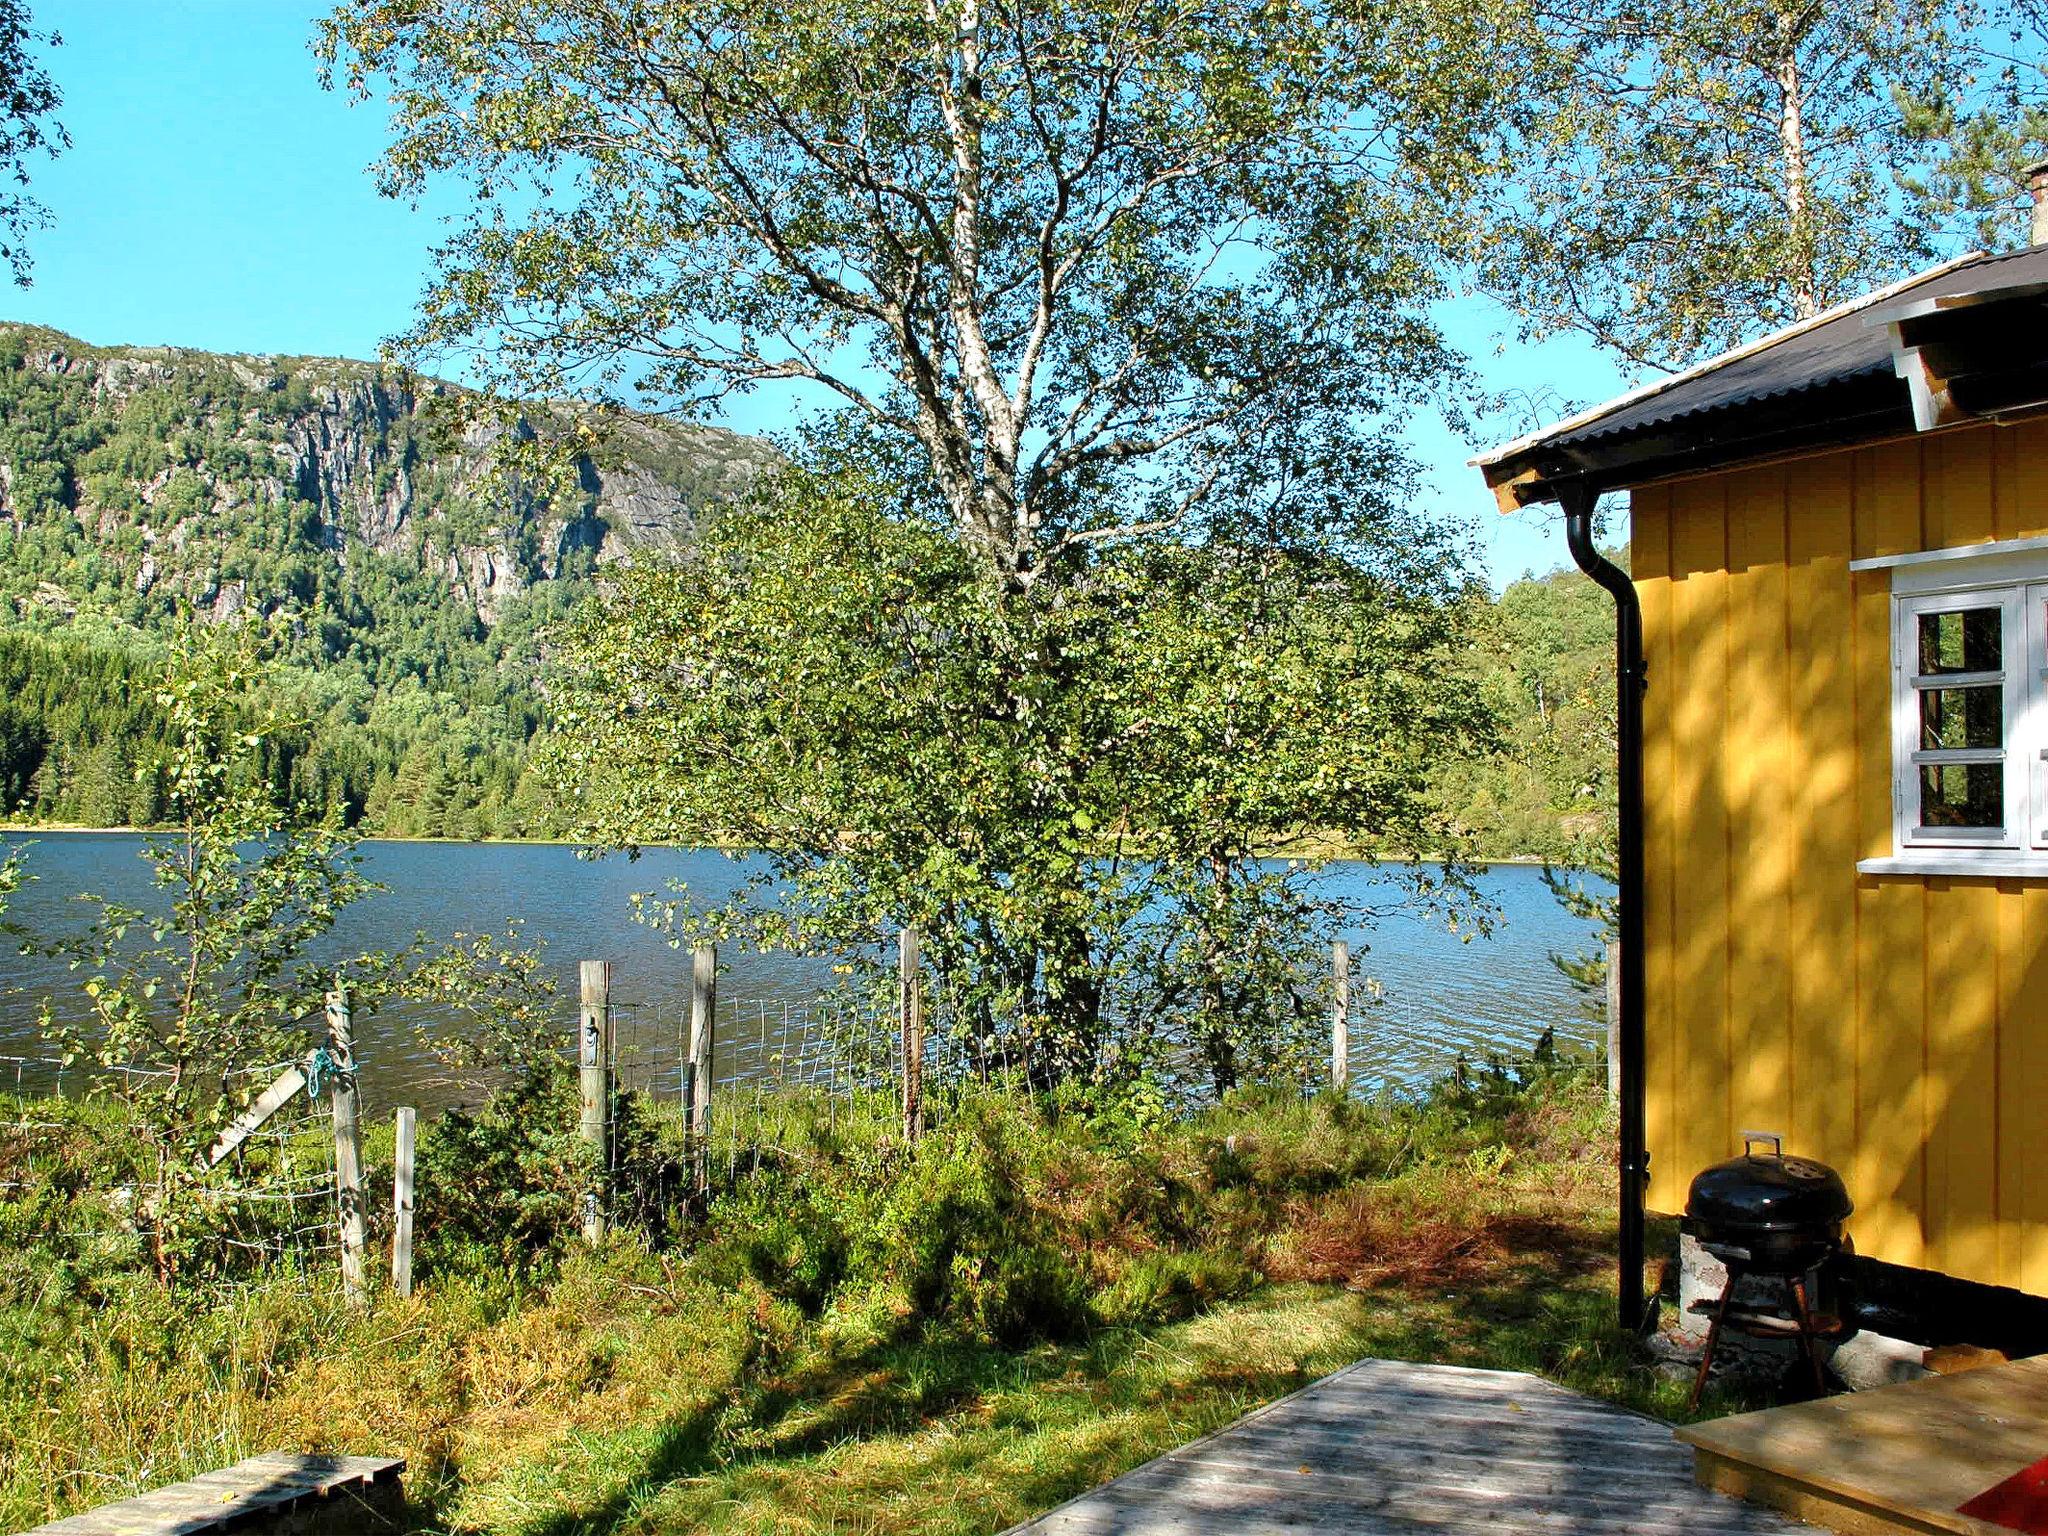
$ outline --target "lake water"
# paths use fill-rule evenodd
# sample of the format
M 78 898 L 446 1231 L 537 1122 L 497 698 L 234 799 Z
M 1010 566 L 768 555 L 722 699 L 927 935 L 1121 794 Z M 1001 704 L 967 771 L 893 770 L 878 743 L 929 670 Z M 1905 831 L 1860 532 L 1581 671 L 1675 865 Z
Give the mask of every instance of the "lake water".
M 649 1071 L 673 1061 L 673 1038 L 687 1012 L 690 957 L 634 921 L 630 898 L 681 878 L 696 894 L 715 901 L 747 876 L 747 860 L 712 851 L 651 850 L 636 858 L 585 858 L 562 846 L 372 842 L 364 844 L 367 874 L 387 887 L 346 911 L 334 938 L 348 952 L 399 947 L 416 932 L 497 931 L 517 917 L 527 940 L 542 943 L 561 980 L 564 1042 L 573 1036 L 577 960 L 612 960 L 615 998 L 632 1005 L 620 1016 L 653 1040 Z M 1547 956 L 1587 945 L 1592 929 L 1560 908 L 1533 867 L 1495 866 L 1478 883 L 1497 913 L 1492 934 L 1464 940 L 1424 914 L 1402 908 L 1402 886 L 1387 868 L 1338 862 L 1319 877 L 1349 912 L 1355 995 L 1364 998 L 1370 977 L 1385 995 L 1354 1024 L 1355 1063 L 1363 1080 L 1407 1080 L 1443 1068 L 1455 1055 L 1524 1054 L 1545 1028 L 1555 1027 L 1561 1042 L 1590 1046 L 1599 1031 Z M 42 936 L 74 931 L 84 924 L 77 893 L 94 892 L 137 907 L 151 904 L 150 876 L 135 835 L 106 833 L 36 833 L 24 861 L 34 879 L 14 895 L 7 917 Z M 798 956 L 722 953 L 720 1043 L 740 1046 L 720 1059 L 740 1063 L 758 1028 L 767 1055 L 768 1022 L 810 1004 L 832 981 L 829 963 Z M 0 1057 L 36 1058 L 50 1054 L 35 1028 L 39 1001 L 50 995 L 61 1012 L 77 1012 L 77 978 L 53 961 L 19 955 L 0 952 Z M 401 1018 L 358 1022 L 365 1088 L 373 1103 L 436 1101 L 435 1071 Z

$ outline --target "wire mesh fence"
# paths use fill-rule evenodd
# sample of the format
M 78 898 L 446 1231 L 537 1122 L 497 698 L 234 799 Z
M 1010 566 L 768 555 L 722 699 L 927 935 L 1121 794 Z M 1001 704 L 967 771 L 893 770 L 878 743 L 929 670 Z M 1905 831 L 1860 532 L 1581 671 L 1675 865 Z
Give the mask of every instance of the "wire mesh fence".
M 712 1126 L 723 1142 L 776 1141 L 794 1109 L 833 1116 L 849 1102 L 901 1101 L 904 1085 L 903 1022 L 896 1008 L 846 997 L 728 997 L 715 997 L 710 1100 Z M 1396 1002 L 1367 977 L 1352 988 L 1345 1013 L 1346 1069 L 1342 1091 L 1363 1098 L 1414 1093 L 1490 1061 L 1522 1062 L 1551 1050 L 1551 1035 L 1505 1045 L 1485 1020 L 1448 1021 L 1419 1006 Z M 609 1007 L 613 1075 L 617 1087 L 657 1106 L 684 1107 L 690 1092 L 691 998 L 686 994 L 613 997 Z M 1028 1095 L 1045 1091 L 1045 1083 L 1024 1070 L 1013 1046 L 975 1039 L 939 1020 L 920 1031 L 918 1080 L 923 1093 L 939 1099 L 966 1087 L 993 1086 Z M 1219 1092 L 1196 1045 L 1168 1039 L 1155 1055 L 1154 1074 L 1169 1086 L 1169 1101 L 1186 1113 L 1215 1102 Z M 1336 1022 L 1329 1002 L 1316 999 L 1301 1022 L 1304 1048 L 1291 1087 L 1313 1093 L 1333 1086 L 1334 1067 L 1328 1043 Z M 1573 1041 L 1558 1059 L 1565 1070 L 1597 1068 L 1598 1054 Z
M 85 1265 L 134 1263 L 224 1275 L 283 1264 L 317 1265 L 336 1252 L 334 1147 L 328 1099 L 301 1091 L 215 1156 L 192 1158 L 173 1128 L 151 1122 L 149 1100 L 171 1080 L 170 1071 L 85 1061 L 55 1054 L 0 1056 L 0 1198 L 15 1207 L 15 1225 L 64 1260 Z M 235 1068 L 221 1075 L 217 1085 L 222 1104 L 247 1106 L 284 1072 L 305 1070 L 301 1061 Z
M 845 995 L 749 997 L 680 989 L 635 994 L 627 987 L 598 999 L 603 1039 L 602 1103 L 593 1107 L 586 1073 L 583 1136 L 601 1126 L 604 1187 L 621 1189 L 628 1178 L 617 1139 L 630 1119 L 652 1125 L 680 1151 L 636 1198 L 612 1203 L 622 1220 L 668 1221 L 665 1212 L 734 1182 L 821 1125 L 844 1146 L 846 1135 L 898 1142 L 914 1132 L 906 1097 L 922 1101 L 929 1124 L 943 1121 L 961 1092 L 992 1085 L 1025 1096 L 1054 1090 L 1022 1069 L 1010 1046 L 971 1036 L 948 1007 L 914 1033 L 907 1053 L 900 1004 Z M 184 1262 L 212 1274 L 288 1271 L 333 1273 L 343 1246 L 331 1074 L 318 1016 L 307 1017 L 304 1057 L 233 1069 L 218 1081 L 219 1103 L 247 1116 L 269 1088 L 291 1090 L 221 1153 L 173 1166 L 165 1144 L 137 1134 L 136 1111 L 148 1101 L 152 1072 L 49 1053 L 0 1056 L 0 1205 L 13 1207 L 8 1223 L 75 1261 L 153 1263 L 177 1202 Z M 1492 1040 L 1392 1006 L 1366 981 L 1350 989 L 1344 1091 L 1363 1096 L 1413 1091 L 1491 1053 Z M 386 1105 L 467 1103 L 533 1064 L 483 1057 L 456 1092 L 417 1056 L 394 1064 L 376 1090 Z M 1308 1044 L 1320 1030 L 1324 1046 L 1301 1054 L 1297 1091 L 1320 1092 L 1332 1086 L 1330 1007 L 1310 987 L 1298 1023 Z M 1196 1050 L 1183 1040 L 1153 1059 L 1189 1111 L 1215 1100 L 1216 1091 Z M 539 1045 L 540 1056 L 576 1069 L 584 1023 L 565 1002 L 558 1036 Z M 419 1031 L 453 1037 L 475 1022 L 447 1008 L 409 1021 Z M 693 1013 L 709 1010 L 709 1041 L 693 1040 Z M 356 1202 L 380 1209 L 383 1195 L 359 1190 Z M 423 1187 L 419 1199 L 431 1213 L 436 1192 Z

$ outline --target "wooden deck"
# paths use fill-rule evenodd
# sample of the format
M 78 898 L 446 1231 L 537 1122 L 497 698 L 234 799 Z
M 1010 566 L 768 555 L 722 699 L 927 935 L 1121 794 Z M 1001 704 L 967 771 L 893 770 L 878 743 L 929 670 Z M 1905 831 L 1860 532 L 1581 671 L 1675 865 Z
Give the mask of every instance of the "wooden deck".
M 1331 1532 L 1503 1536 L 1583 1532 L 1603 1536 L 1680 1532 L 1700 1536 L 1782 1536 L 1811 1529 L 1704 1489 L 1694 1481 L 1692 1457 L 1661 1422 L 1604 1404 L 1526 1374 L 1369 1360 L 1345 1369 L 1013 1530 L 1059 1536 L 1125 1536 Z
M 370 1536 L 397 1526 L 402 1498 L 399 1481 L 405 1463 L 399 1459 L 273 1452 L 39 1527 L 25 1536 L 205 1536 L 232 1531 L 289 1533 L 293 1536 Z
M 1961 1513 L 1961 1508 L 2048 1456 L 2048 1357 L 2037 1358 L 1711 1421 L 1678 1432 L 1699 1454 L 1699 1478 L 1712 1486 L 1771 1504 L 1837 1530 L 1858 1533 L 1940 1532 L 1966 1536 L 2011 1536 L 2005 1527 Z M 2048 1499 L 2035 1498 L 2025 1529 L 2048 1529 Z

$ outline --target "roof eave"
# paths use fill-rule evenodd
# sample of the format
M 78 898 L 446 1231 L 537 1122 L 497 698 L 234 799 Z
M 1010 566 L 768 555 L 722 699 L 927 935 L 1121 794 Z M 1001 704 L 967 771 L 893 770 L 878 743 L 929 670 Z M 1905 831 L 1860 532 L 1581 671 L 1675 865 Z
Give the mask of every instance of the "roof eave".
M 1914 432 L 1915 422 L 1906 394 L 1888 372 L 1850 375 L 1796 395 L 1758 398 L 1600 438 L 1550 446 L 1513 464 L 1482 467 L 1503 513 L 1557 499 L 1564 486 L 1575 486 L 1600 494 L 1673 477 L 1858 445 Z
M 1793 339 L 1831 321 L 1880 306 L 1901 293 L 1983 258 L 1983 252 L 1971 252 L 1836 306 L 1551 425 L 1526 434 L 1468 460 L 1469 466 L 1481 470 L 1503 513 L 1555 498 L 1552 479 L 1537 466 L 1538 452 L 1621 411 Z

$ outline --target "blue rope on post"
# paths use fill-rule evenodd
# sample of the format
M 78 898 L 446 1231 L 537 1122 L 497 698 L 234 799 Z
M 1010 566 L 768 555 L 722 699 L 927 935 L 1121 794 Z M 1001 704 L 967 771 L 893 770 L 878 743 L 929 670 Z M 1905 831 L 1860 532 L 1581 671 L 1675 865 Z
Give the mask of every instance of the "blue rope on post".
M 306 1079 L 305 1091 L 309 1100 L 314 1100 L 345 1077 L 358 1075 L 362 1064 L 360 1056 L 353 1062 L 353 1072 L 345 1070 L 325 1044 L 314 1047 L 308 1056 L 303 1068 Z

